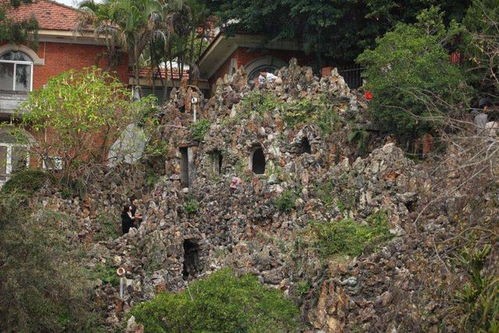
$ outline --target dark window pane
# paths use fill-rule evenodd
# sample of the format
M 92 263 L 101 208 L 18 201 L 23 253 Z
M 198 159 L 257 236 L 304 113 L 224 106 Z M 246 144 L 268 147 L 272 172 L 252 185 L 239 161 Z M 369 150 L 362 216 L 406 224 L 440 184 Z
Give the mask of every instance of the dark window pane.
M 3 90 L 12 91 L 13 89 L 14 63 L 0 63 L 0 90 Z
M 32 60 L 29 56 L 22 52 L 18 51 L 10 51 L 0 56 L 0 59 L 3 60 L 23 61 L 28 61 L 32 62 Z
M 16 67 L 16 78 L 15 91 L 29 91 L 31 86 L 31 65 L 27 65 L 17 64 Z
M 15 172 L 24 169 L 27 165 L 27 160 L 28 156 L 26 147 L 20 146 L 15 146 L 13 147 L 12 158 L 12 172 Z

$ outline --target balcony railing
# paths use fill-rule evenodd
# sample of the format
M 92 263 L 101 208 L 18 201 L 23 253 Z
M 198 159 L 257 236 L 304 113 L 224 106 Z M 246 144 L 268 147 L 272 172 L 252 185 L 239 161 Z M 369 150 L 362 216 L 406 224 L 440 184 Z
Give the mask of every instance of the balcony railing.
M 21 103 L 27 100 L 28 94 L 27 92 L 8 91 L 4 90 L 0 90 L 0 118 L 4 119 L 13 117 L 17 112 L 17 110 Z

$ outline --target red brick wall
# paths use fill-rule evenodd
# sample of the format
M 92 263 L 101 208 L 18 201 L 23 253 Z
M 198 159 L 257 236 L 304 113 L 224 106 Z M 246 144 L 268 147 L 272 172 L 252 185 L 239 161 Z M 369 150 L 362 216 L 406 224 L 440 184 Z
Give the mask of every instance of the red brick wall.
M 102 68 L 106 68 L 107 64 L 107 58 L 103 54 L 105 51 L 105 46 L 44 42 L 40 42 L 37 52 L 38 56 L 46 61 L 44 65 L 34 65 L 33 81 L 33 89 L 38 89 L 44 85 L 50 78 L 70 69 L 80 69 L 94 65 L 97 65 Z M 126 55 L 124 55 L 121 60 L 117 68 L 111 69 L 116 71 L 120 79 L 123 83 L 128 84 L 128 78 L 127 69 L 128 65 Z

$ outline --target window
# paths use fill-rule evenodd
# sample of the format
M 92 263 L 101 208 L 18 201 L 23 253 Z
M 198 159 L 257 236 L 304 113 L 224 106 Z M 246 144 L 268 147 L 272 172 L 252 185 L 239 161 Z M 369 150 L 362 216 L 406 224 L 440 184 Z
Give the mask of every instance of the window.
M 47 170 L 62 170 L 63 168 L 63 161 L 61 157 L 55 156 L 50 156 L 48 157 L 43 159 L 43 168 Z
M 0 56 L 0 90 L 9 91 L 27 92 L 32 90 L 33 72 L 33 62 L 31 58 L 23 52 L 17 51 L 10 51 Z
M 19 171 L 29 166 L 29 160 L 28 155 L 27 146 L 23 145 L 8 143 L 0 142 L 0 187 L 9 179 L 12 173 Z

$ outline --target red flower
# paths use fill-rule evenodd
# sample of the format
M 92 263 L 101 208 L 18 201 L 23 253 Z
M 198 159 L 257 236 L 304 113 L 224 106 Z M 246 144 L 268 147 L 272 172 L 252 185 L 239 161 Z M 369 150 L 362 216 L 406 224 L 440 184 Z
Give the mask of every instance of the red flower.
M 373 94 L 369 91 L 366 91 L 364 94 L 364 96 L 368 101 L 372 99 L 373 98 Z

